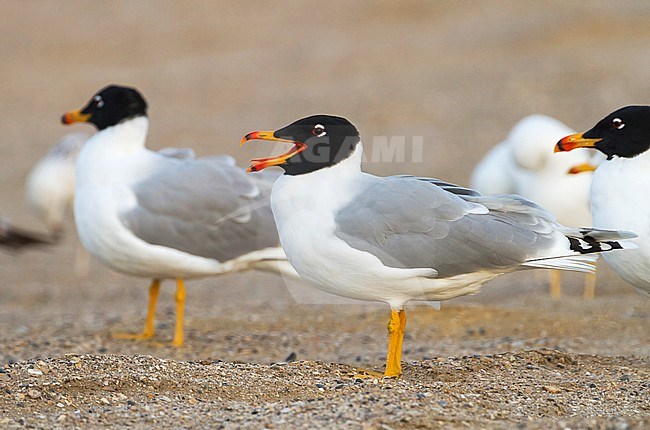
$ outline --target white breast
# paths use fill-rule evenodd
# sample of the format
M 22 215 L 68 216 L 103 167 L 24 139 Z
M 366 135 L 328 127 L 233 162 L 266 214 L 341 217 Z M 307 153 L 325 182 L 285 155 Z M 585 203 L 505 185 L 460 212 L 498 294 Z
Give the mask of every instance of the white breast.
M 349 296 L 354 296 L 355 287 L 346 277 L 346 265 L 356 266 L 360 261 L 371 256 L 352 249 L 334 235 L 335 226 L 334 217 L 335 211 L 349 203 L 367 179 L 357 168 L 356 175 L 348 169 L 351 160 L 348 159 L 333 167 L 297 176 L 282 175 L 274 185 L 271 197 L 272 209 L 282 245 L 291 263 L 301 276 L 326 288 L 331 292 L 338 293 L 342 289 L 347 291 Z
M 637 157 L 629 159 L 621 158 L 616 158 L 602 163 L 594 174 L 591 190 L 591 204 L 595 227 L 601 228 L 631 230 L 639 235 L 636 241 L 638 248 L 624 252 L 615 252 L 602 254 L 605 259 L 623 279 L 633 284 L 638 290 L 650 295 L 650 198 L 650 173 L 650 153 L 645 153 Z

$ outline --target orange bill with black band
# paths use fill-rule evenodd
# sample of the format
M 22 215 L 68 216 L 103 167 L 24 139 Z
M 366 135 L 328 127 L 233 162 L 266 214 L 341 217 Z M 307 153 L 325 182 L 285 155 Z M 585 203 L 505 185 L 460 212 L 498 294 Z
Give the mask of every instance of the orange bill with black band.
M 268 167 L 281 165 L 285 163 L 287 159 L 296 155 L 305 150 L 308 147 L 304 143 L 288 139 L 275 137 L 274 131 L 256 131 L 247 134 L 240 142 L 240 146 L 243 146 L 248 140 L 264 140 L 268 141 L 289 143 L 294 145 L 289 151 L 280 155 L 275 157 L 257 158 L 251 160 L 251 165 L 247 168 L 247 172 L 251 172 L 260 171 Z
M 596 144 L 602 140 L 601 138 L 586 138 L 582 135 L 585 133 L 577 133 L 565 137 L 558 142 L 554 148 L 554 152 L 570 151 L 577 148 L 594 148 Z
M 62 123 L 67 125 L 79 122 L 87 122 L 91 119 L 91 114 L 85 114 L 80 111 L 82 110 L 74 110 L 65 113 L 61 118 Z

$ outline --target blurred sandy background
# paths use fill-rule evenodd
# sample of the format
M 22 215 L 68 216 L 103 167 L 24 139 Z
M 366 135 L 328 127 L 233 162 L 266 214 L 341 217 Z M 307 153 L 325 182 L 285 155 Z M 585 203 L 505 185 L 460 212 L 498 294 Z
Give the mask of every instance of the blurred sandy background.
M 23 181 L 32 164 L 63 135 L 75 129 L 90 131 L 90 126 L 63 127 L 58 119 L 65 111 L 82 107 L 98 89 L 109 83 L 132 85 L 141 90 L 150 104 L 150 147 L 190 146 L 201 155 L 230 153 L 243 165 L 253 156 L 266 156 L 262 142 L 239 149 L 241 135 L 256 129 L 275 129 L 308 114 L 329 113 L 348 117 L 359 127 L 370 154 L 376 136 L 422 136 L 424 162 L 406 162 L 369 163 L 365 169 L 378 174 L 413 173 L 466 184 L 474 164 L 526 114 L 542 113 L 554 116 L 582 131 L 619 106 L 650 101 L 650 3 L 643 1 L 376 1 L 333 1 L 233 2 L 201 1 L 0 1 L 0 213 L 24 227 L 42 229 L 23 202 Z M 63 245 L 19 254 L 0 253 L 0 333 L 10 345 L 3 348 L 3 362 L 71 352 L 144 352 L 185 359 L 200 356 L 263 362 L 282 359 L 295 350 L 301 358 L 382 364 L 387 310 L 382 306 L 298 306 L 280 278 L 256 274 L 242 274 L 190 282 L 187 309 L 188 349 L 182 352 L 111 341 L 105 334 L 114 329 L 139 329 L 143 321 L 148 280 L 128 278 L 91 263 L 89 275 L 77 276 L 71 268 L 77 242 L 71 221 Z M 540 345 L 591 353 L 649 355 L 650 303 L 605 269 L 593 303 L 580 299 L 580 276 L 568 276 L 567 299 L 556 304 L 547 297 L 544 272 L 509 276 L 487 285 L 480 295 L 454 301 L 438 313 L 419 307 L 410 323 L 404 359 Z M 173 314 L 171 284 L 166 284 L 159 304 L 162 338 L 170 337 Z

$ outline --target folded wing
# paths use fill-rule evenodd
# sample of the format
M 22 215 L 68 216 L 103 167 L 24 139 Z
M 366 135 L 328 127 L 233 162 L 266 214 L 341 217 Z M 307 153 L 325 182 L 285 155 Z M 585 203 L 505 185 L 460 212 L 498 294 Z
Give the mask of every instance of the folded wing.
M 563 238 L 558 232 L 554 217 L 542 208 L 518 196 L 483 196 L 472 190 L 432 179 L 408 177 L 390 177 L 377 180 L 336 215 L 336 235 L 353 247 L 376 255 L 387 266 L 403 268 L 432 268 L 438 271 L 438 277 L 447 277 L 484 270 L 510 270 L 529 261 L 551 255 Z M 563 244 L 570 255 L 568 240 Z
M 223 157 L 192 159 L 175 159 L 167 157 L 164 169 L 134 187 L 137 205 L 120 214 L 122 222 L 139 238 L 149 243 L 177 249 L 194 255 L 226 261 L 260 249 L 277 246 L 279 242 L 274 224 L 269 201 L 272 179 L 246 175 L 244 171 Z

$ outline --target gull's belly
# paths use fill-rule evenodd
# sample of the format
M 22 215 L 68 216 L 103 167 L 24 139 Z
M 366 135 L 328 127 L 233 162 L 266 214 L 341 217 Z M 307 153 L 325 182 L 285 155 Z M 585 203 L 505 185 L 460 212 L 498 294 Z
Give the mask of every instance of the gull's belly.
M 126 245 L 122 239 L 120 232 L 123 228 L 115 214 L 116 209 L 113 204 L 115 200 L 110 190 L 94 189 L 88 189 L 88 187 L 78 187 L 75 194 L 74 207 L 75 219 L 80 240 L 89 253 L 97 258 L 108 263 L 105 257 L 118 253 L 120 249 L 125 250 Z
M 594 226 L 602 228 L 611 228 L 628 230 L 637 233 L 639 237 L 634 242 L 639 248 L 620 252 L 603 253 L 603 257 L 619 276 L 639 289 L 650 295 L 650 243 L 650 206 L 640 210 L 628 207 L 609 200 L 608 204 L 600 208 L 594 207 Z M 592 205 L 599 205 L 596 199 Z
M 302 277 L 316 284 L 328 292 L 348 297 L 366 300 L 378 300 L 375 296 L 367 292 L 377 287 L 382 280 L 378 277 L 372 284 L 372 273 L 377 270 L 376 264 L 371 255 L 351 248 L 333 234 L 333 223 L 323 219 L 314 219 L 315 213 L 305 214 L 297 213 L 279 226 L 280 240 L 290 262 Z M 308 222 L 304 220 L 311 215 Z
M 645 293 L 650 295 L 650 201 L 646 197 L 650 188 L 650 181 L 644 171 L 638 175 L 630 174 L 636 166 L 630 163 L 626 163 L 627 171 L 618 165 L 611 166 L 607 165 L 601 166 L 594 176 L 591 193 L 591 203 L 595 227 L 602 228 L 630 230 L 640 236 L 634 241 L 638 248 L 621 252 L 604 253 L 603 257 L 621 277 Z

